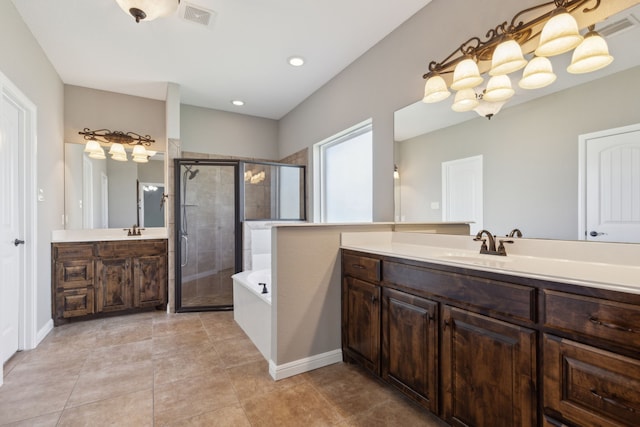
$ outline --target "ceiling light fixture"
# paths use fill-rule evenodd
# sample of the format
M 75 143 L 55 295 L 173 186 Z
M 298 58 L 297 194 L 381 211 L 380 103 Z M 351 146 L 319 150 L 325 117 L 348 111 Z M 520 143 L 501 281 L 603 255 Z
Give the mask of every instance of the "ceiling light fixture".
M 85 127 L 84 130 L 79 132 L 87 142 L 84 151 L 88 153 L 90 158 L 99 159 L 105 159 L 106 157 L 100 142 L 111 144 L 109 152 L 113 160 L 122 161 L 127 161 L 128 159 L 124 145 L 134 145 L 132 156 L 133 161 L 139 163 L 146 163 L 150 157 L 157 153 L 154 151 L 146 150 L 145 146 L 150 146 L 154 141 L 149 135 L 143 136 L 133 132 L 111 131 L 107 129 L 91 130 Z
M 160 17 L 168 16 L 176 11 L 181 0 L 115 0 L 125 13 L 129 14 L 134 17 L 137 23 L 138 23 L 142 20 L 150 21 Z
M 244 101 L 240 100 L 232 100 L 231 103 L 235 106 L 243 106 L 245 105 Z
M 298 56 L 293 56 L 288 59 L 288 63 L 292 66 L 295 67 L 299 67 L 303 65 L 304 65 L 305 62 L 303 58 Z
M 614 58 L 609 54 L 606 42 L 595 30 L 593 24 L 589 25 L 589 31 L 584 37 L 580 35 L 576 17 L 585 18 L 579 21 L 586 23 L 605 19 L 609 16 L 587 16 L 600 8 L 601 0 L 553 0 L 518 12 L 509 23 L 505 22 L 488 31 L 484 39 L 473 37 L 466 41 L 441 62 L 429 62 L 429 71 L 422 76 L 426 81 L 423 103 L 436 103 L 450 96 L 449 88 L 457 92 L 451 109 L 458 112 L 476 110 L 480 115 L 491 118 L 515 93 L 508 75 L 524 68 L 523 75 L 517 85 L 524 89 L 538 89 L 553 83 L 556 79 L 549 57 L 575 49 L 572 62 L 567 71 L 571 73 L 582 73 L 594 71 L 609 65 Z M 485 88 L 479 91 L 473 89 L 483 85 L 485 72 L 491 76 Z M 529 62 L 523 56 L 535 53 Z M 607 15 L 606 10 L 598 15 Z

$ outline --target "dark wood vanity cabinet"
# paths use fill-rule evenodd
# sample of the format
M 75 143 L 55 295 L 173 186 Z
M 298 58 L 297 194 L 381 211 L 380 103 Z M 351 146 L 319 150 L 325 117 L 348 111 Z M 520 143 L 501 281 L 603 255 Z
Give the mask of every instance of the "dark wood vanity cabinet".
M 102 313 L 125 312 L 150 307 L 159 307 L 166 304 L 167 270 L 167 240 L 133 240 L 123 241 L 68 243 L 52 243 L 52 261 L 54 273 L 52 282 L 54 324 L 61 324 L 67 319 Z
M 343 352 L 344 360 L 359 363 L 453 426 L 529 427 L 542 426 L 640 426 L 640 295 L 623 293 L 476 270 L 407 260 L 348 250 L 342 250 L 343 281 Z M 376 304 L 380 295 L 382 304 Z
M 379 261 L 371 258 L 352 256 L 345 256 L 344 261 L 343 295 L 342 318 L 348 320 L 342 323 L 342 345 L 345 358 L 359 363 L 367 369 L 378 375 L 380 374 L 380 305 L 381 289 L 379 285 Z

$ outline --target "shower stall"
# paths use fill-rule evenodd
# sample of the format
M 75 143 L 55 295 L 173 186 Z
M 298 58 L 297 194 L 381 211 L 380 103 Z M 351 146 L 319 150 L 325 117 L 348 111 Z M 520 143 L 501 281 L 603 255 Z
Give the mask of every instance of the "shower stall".
M 304 166 L 263 162 L 249 162 L 233 160 L 191 159 L 174 159 L 175 168 L 176 274 L 176 311 L 233 310 L 233 282 L 230 276 L 242 270 L 242 222 L 254 220 L 304 220 L 306 211 L 305 170 Z

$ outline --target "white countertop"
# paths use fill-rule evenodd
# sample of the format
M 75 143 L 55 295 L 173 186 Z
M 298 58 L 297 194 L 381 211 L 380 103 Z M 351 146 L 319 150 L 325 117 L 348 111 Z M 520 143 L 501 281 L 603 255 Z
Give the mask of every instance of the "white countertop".
M 168 230 L 163 227 L 149 227 L 141 230 L 141 235 L 137 236 L 128 236 L 126 229 L 113 228 L 111 229 L 94 229 L 72 230 L 56 230 L 52 231 L 52 242 L 77 242 L 100 241 L 134 240 L 157 239 L 168 239 Z
M 539 279 L 625 292 L 640 294 L 640 245 L 618 244 L 594 245 L 587 242 L 545 241 L 536 241 L 529 243 L 532 239 L 512 239 L 515 243 L 506 245 L 508 256 L 500 256 L 479 254 L 480 243 L 472 241 L 472 236 L 436 236 L 418 233 L 381 232 L 377 233 L 342 233 L 342 248 L 407 259 Z M 554 258 L 541 256 L 536 252 L 544 251 L 544 245 L 549 246 L 548 253 L 566 252 L 568 258 Z M 607 251 L 602 254 L 607 262 L 597 262 L 598 251 Z M 612 249 L 619 253 L 613 262 L 611 255 Z M 532 255 L 525 255 L 527 249 L 531 249 Z M 575 244 L 582 245 L 576 251 Z M 551 247 L 560 245 L 565 247 Z

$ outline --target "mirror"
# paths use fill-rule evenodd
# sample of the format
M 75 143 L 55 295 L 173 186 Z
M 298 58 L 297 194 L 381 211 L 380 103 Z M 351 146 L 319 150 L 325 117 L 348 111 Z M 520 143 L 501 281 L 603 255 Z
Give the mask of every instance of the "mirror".
M 610 51 L 616 60 L 609 67 L 593 73 L 578 76 L 567 74 L 566 68 L 572 58 L 570 53 L 551 58 L 558 81 L 543 90 L 525 91 L 517 87 L 518 72 L 513 74 L 515 95 L 490 121 L 474 112 L 457 113 L 450 110 L 453 96 L 437 104 L 425 104 L 420 101 L 395 112 L 395 161 L 399 177 L 395 181 L 395 204 L 396 220 L 400 222 L 443 221 L 442 163 L 482 156 L 483 196 L 482 227 L 502 236 L 514 228 L 521 229 L 525 237 L 572 240 L 580 239 L 579 224 L 579 135 L 640 123 L 640 50 L 636 47 L 640 39 L 640 26 L 636 17 L 640 17 L 640 7 L 636 7 L 608 19 L 608 23 L 627 17 L 634 25 L 620 33 L 607 36 Z
M 162 196 L 165 192 L 164 161 L 164 153 L 158 153 L 150 158 L 148 163 L 137 163 L 132 161 L 129 147 L 127 163 L 113 160 L 107 155 L 107 160 L 90 159 L 84 151 L 85 144 L 65 143 L 65 229 L 117 228 L 130 228 L 134 223 L 142 227 L 165 227 L 164 205 Z

